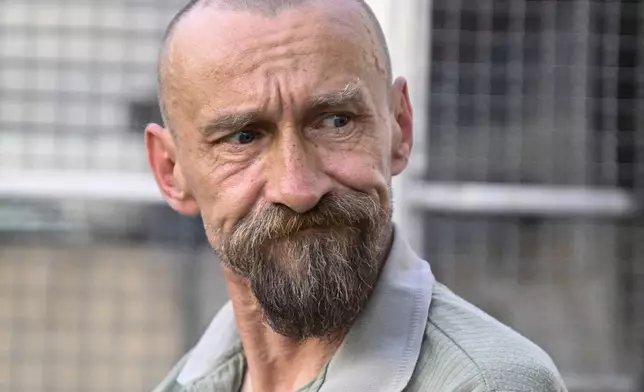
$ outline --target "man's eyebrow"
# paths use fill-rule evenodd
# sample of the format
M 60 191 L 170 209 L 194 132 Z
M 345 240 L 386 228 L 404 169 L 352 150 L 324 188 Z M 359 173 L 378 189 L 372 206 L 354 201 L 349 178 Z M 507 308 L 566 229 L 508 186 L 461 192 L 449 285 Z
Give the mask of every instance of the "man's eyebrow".
M 337 91 L 323 94 L 314 97 L 310 99 L 307 105 L 309 108 L 328 107 L 336 107 L 345 105 L 351 103 L 356 103 L 365 104 L 365 94 L 360 84 L 356 82 L 351 82 L 342 89 Z
M 239 113 L 227 113 L 219 115 L 207 121 L 206 123 L 199 127 L 201 133 L 206 136 L 217 132 L 223 130 L 240 129 L 259 120 L 260 116 L 259 112 L 254 112 Z
M 307 109 L 313 109 L 331 107 L 337 107 L 352 103 L 356 103 L 361 105 L 365 105 L 366 97 L 363 88 L 358 82 L 351 82 L 340 90 L 315 96 L 308 100 L 307 105 Z M 237 129 L 241 129 L 248 125 L 261 121 L 262 115 L 259 111 L 251 111 L 240 113 L 227 113 L 221 114 L 205 122 L 199 129 L 204 136 L 209 136 L 225 130 Z

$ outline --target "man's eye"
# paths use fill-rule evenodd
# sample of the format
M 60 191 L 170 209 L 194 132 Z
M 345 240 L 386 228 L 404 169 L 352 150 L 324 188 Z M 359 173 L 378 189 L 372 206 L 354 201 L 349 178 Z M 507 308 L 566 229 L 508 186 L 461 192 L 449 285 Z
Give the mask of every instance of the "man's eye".
M 349 124 L 351 120 L 350 116 L 339 114 L 334 114 L 326 117 L 319 123 L 319 128 L 342 128 Z
M 251 131 L 239 131 L 232 134 L 226 138 L 226 141 L 233 144 L 240 144 L 240 145 L 252 143 L 258 136 L 257 132 Z

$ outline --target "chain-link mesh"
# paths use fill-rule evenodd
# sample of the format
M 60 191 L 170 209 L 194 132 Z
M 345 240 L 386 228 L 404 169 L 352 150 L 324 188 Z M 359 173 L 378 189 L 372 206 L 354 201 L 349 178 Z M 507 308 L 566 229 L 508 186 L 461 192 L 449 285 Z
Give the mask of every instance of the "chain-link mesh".
M 552 199 L 551 187 L 583 187 L 591 196 L 594 189 L 610 189 L 640 196 L 644 187 L 644 154 L 642 112 L 643 98 L 642 25 L 643 5 L 638 1 L 434 0 L 433 5 L 429 131 L 426 179 L 431 182 L 474 182 L 516 184 L 530 188 L 541 187 L 543 200 Z M 439 278 L 476 303 L 539 343 L 550 352 L 563 372 L 571 390 L 634 391 L 642 371 L 642 273 L 644 232 L 641 219 L 631 216 L 612 219 L 592 210 L 582 217 L 560 210 L 555 214 L 526 211 L 523 215 L 501 214 L 502 208 L 470 214 L 450 215 L 434 212 L 426 213 L 426 255 L 433 263 Z
M 156 61 L 162 30 L 183 1 L 156 1 L 31 0 L 0 2 L 0 179 L 13 179 L 4 183 L 0 217 L 0 391 L 14 392 L 59 391 L 149 391 L 195 340 L 207 319 L 225 299 L 223 292 L 197 294 L 197 277 L 206 276 L 210 284 L 218 284 L 216 270 L 203 274 L 200 269 L 214 263 L 211 251 L 206 249 L 198 220 L 181 219 L 162 205 L 132 202 L 126 196 L 149 184 L 137 182 L 139 172 L 147 174 L 142 133 L 145 122 L 160 121 L 155 97 Z M 91 195 L 76 193 L 87 188 L 87 180 L 102 191 Z M 207 312 L 199 308 L 200 298 L 207 299 Z
M 160 121 L 155 96 L 155 63 L 162 30 L 182 0 L 0 0 L 0 179 L 12 178 L 12 184 L 0 183 L 0 391 L 148 391 L 191 344 L 227 295 L 211 251 L 205 244 L 199 220 L 180 218 L 149 195 L 141 174 L 146 172 L 141 130 L 147 121 Z M 426 181 L 430 183 L 504 183 L 530 185 L 605 187 L 642 198 L 644 191 L 644 9 L 639 1 L 565 0 L 434 0 L 431 21 L 431 73 Z M 422 251 L 444 283 L 539 343 L 551 353 L 574 391 L 635 391 L 644 345 L 644 229 L 638 216 L 609 217 L 487 213 L 483 211 L 458 214 L 428 212 L 424 215 L 426 246 Z M 101 192 L 87 192 L 87 181 Z

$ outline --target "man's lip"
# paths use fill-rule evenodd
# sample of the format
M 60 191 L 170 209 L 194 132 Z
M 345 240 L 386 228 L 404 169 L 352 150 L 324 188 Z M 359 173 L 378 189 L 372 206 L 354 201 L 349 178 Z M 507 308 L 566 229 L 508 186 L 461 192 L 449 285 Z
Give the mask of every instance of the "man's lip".
M 303 234 L 310 234 L 329 231 L 330 230 L 334 228 L 333 226 L 310 226 L 294 231 L 287 235 L 286 237 L 292 237 L 297 236 Z
M 268 240 L 267 243 L 280 243 L 284 241 L 295 240 L 299 237 L 324 233 L 329 233 L 335 229 L 339 229 L 346 226 L 338 225 L 326 225 L 324 226 L 310 226 L 291 232 L 287 234 L 283 233 Z M 336 233 L 340 235 L 340 232 Z
M 308 227 L 298 231 L 299 232 L 297 232 L 293 234 L 303 233 L 307 233 L 323 231 L 331 229 L 331 227 L 327 226 L 320 226 L 316 227 Z

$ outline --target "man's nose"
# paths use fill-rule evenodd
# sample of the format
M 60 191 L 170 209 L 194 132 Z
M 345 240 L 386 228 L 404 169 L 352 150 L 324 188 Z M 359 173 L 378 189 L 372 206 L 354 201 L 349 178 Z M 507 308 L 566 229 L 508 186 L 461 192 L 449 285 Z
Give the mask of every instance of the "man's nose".
M 265 188 L 265 196 L 268 202 L 275 204 L 281 204 L 298 213 L 304 213 L 317 205 L 321 198 L 332 190 L 332 182 L 330 177 L 324 172 L 318 154 L 316 154 L 314 146 L 309 146 L 307 142 L 297 135 L 280 138 L 269 157 L 267 168 L 269 172 L 268 179 Z

